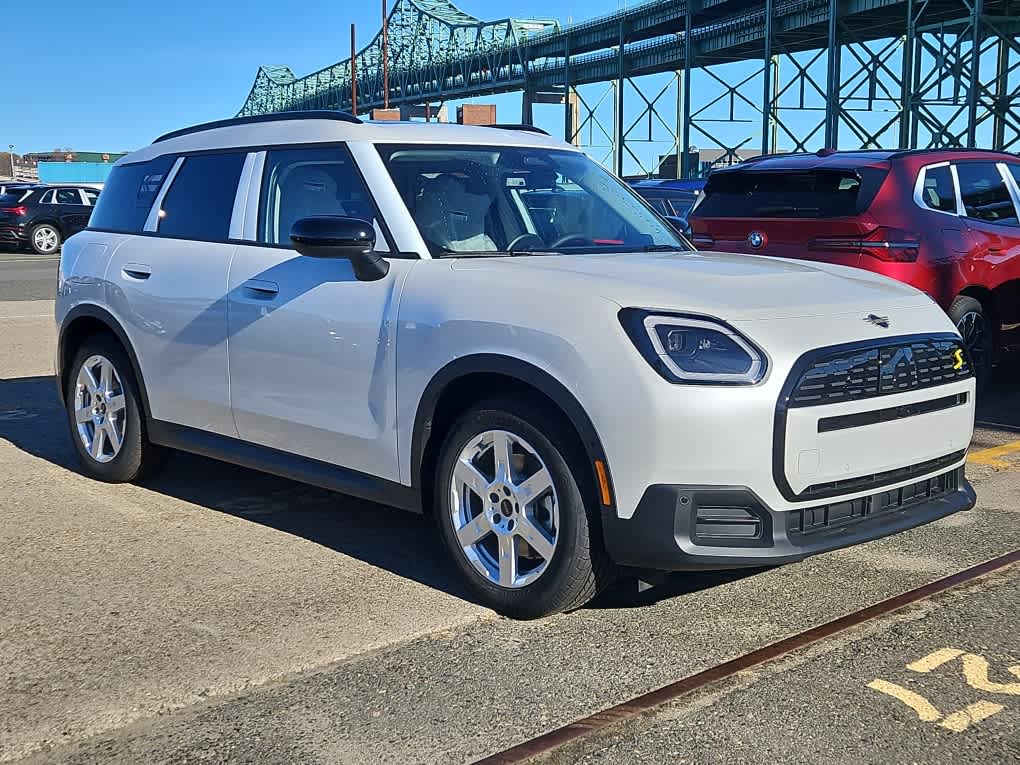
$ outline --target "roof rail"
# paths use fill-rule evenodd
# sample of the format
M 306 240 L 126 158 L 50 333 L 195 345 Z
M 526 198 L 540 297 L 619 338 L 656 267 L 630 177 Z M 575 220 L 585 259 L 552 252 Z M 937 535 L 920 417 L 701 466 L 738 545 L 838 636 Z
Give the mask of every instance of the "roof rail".
M 288 111 L 226 119 L 201 124 L 181 129 L 164 134 L 155 139 L 152 143 L 157 143 L 178 137 L 223 127 L 269 122 L 312 119 L 323 119 L 339 121 L 356 124 L 363 124 L 359 118 L 347 112 L 328 110 L 309 110 L 305 111 Z
M 495 123 L 493 124 L 481 125 L 482 127 L 529 132 L 548 136 L 550 135 L 547 131 L 532 125 L 513 123 Z
M 1001 155 L 1010 155 L 1014 153 L 1004 150 L 1000 150 L 981 148 L 955 147 L 933 147 L 929 148 L 924 148 L 908 149 L 897 151 L 890 155 L 890 158 L 898 158 L 926 154 L 952 153 L 967 152 L 974 152 Z

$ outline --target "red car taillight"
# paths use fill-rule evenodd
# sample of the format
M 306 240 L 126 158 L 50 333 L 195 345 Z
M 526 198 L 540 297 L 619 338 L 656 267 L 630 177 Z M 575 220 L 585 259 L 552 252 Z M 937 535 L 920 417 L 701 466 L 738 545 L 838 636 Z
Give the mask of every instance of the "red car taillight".
M 862 237 L 858 236 L 844 237 L 827 237 L 815 238 L 809 242 L 809 249 L 816 250 L 858 253 L 889 262 L 915 262 L 919 256 L 920 238 L 917 234 L 888 227 L 879 227 Z
M 22 205 L 14 207 L 8 208 L 0 208 L 0 211 L 12 214 L 16 216 L 24 216 L 27 212 L 27 208 Z

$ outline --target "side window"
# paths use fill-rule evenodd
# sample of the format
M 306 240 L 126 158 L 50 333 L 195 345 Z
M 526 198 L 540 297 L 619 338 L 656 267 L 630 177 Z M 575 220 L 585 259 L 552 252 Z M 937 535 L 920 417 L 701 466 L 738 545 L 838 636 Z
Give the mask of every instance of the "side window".
M 294 149 L 271 151 L 267 152 L 260 202 L 258 241 L 270 244 L 290 244 L 290 230 L 294 223 L 304 217 L 316 215 L 334 215 L 364 219 L 376 225 L 377 250 L 386 250 L 385 240 L 380 235 L 375 207 L 347 150 L 343 148 L 325 148 L 321 149 Z
M 141 232 L 156 197 L 175 160 L 173 156 L 164 156 L 147 162 L 117 165 L 111 170 L 89 222 L 90 228 L 129 233 Z
M 190 156 L 185 159 L 163 200 L 159 215 L 158 230 L 159 234 L 199 240 L 222 241 L 228 239 L 232 212 L 241 171 L 246 156 L 243 152 Z
M 1005 183 L 996 164 L 975 161 L 974 163 L 959 163 L 956 167 L 964 209 L 967 217 L 993 223 L 1016 225 L 1018 221 L 1016 211 Z
M 939 167 L 929 168 L 925 171 L 922 182 L 921 197 L 925 205 L 931 209 L 953 213 L 957 213 L 957 204 L 954 183 L 949 165 L 944 165 Z
M 55 190 L 51 189 L 45 192 L 39 201 L 40 204 L 51 204 L 54 202 L 54 198 Z
M 63 204 L 82 205 L 81 198 L 77 189 L 58 189 L 56 192 L 56 204 Z
M 88 201 L 91 205 L 95 206 L 98 200 L 99 196 L 99 192 L 95 190 L 91 189 L 82 189 Z

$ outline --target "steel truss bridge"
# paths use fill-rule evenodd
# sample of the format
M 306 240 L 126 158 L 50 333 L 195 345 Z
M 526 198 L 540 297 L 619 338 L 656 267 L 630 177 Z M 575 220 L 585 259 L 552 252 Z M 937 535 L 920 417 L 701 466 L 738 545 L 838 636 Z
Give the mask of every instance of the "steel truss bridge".
M 718 147 L 716 161 L 723 163 L 761 152 L 837 148 L 975 146 L 1020 151 L 1020 0 L 673 0 L 650 2 L 565 27 L 550 19 L 482 21 L 456 8 L 449 0 L 395 0 L 386 22 L 388 92 L 384 95 L 382 30 L 354 57 L 358 110 L 382 106 L 433 104 L 498 93 L 522 92 L 522 121 L 531 123 L 538 104 L 562 104 L 565 139 L 585 147 L 619 174 L 653 174 L 674 166 L 683 177 L 699 173 L 696 158 L 684 147 Z M 239 116 L 303 109 L 351 109 L 352 93 L 350 58 L 301 78 L 284 66 L 262 66 Z

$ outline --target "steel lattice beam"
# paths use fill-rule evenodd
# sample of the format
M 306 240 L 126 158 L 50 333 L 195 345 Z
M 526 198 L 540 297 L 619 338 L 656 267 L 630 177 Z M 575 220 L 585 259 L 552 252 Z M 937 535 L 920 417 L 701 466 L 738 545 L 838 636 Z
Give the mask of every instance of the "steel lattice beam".
M 762 151 L 838 148 L 978 145 L 1020 150 L 1020 0 L 664 0 L 648 2 L 563 28 L 552 20 L 479 20 L 444 0 L 396 0 L 388 19 L 390 104 L 434 103 L 501 92 L 523 91 L 528 119 L 540 94 L 563 97 L 565 138 L 589 146 L 611 169 L 630 174 L 655 174 L 668 165 L 689 176 L 705 170 L 690 162 L 692 143 L 717 149 L 717 162 L 728 162 Z M 345 60 L 300 79 L 285 67 L 262 67 L 240 114 L 244 115 L 291 109 L 349 108 L 351 96 L 350 60 Z M 356 57 L 359 108 L 383 103 L 381 31 Z

